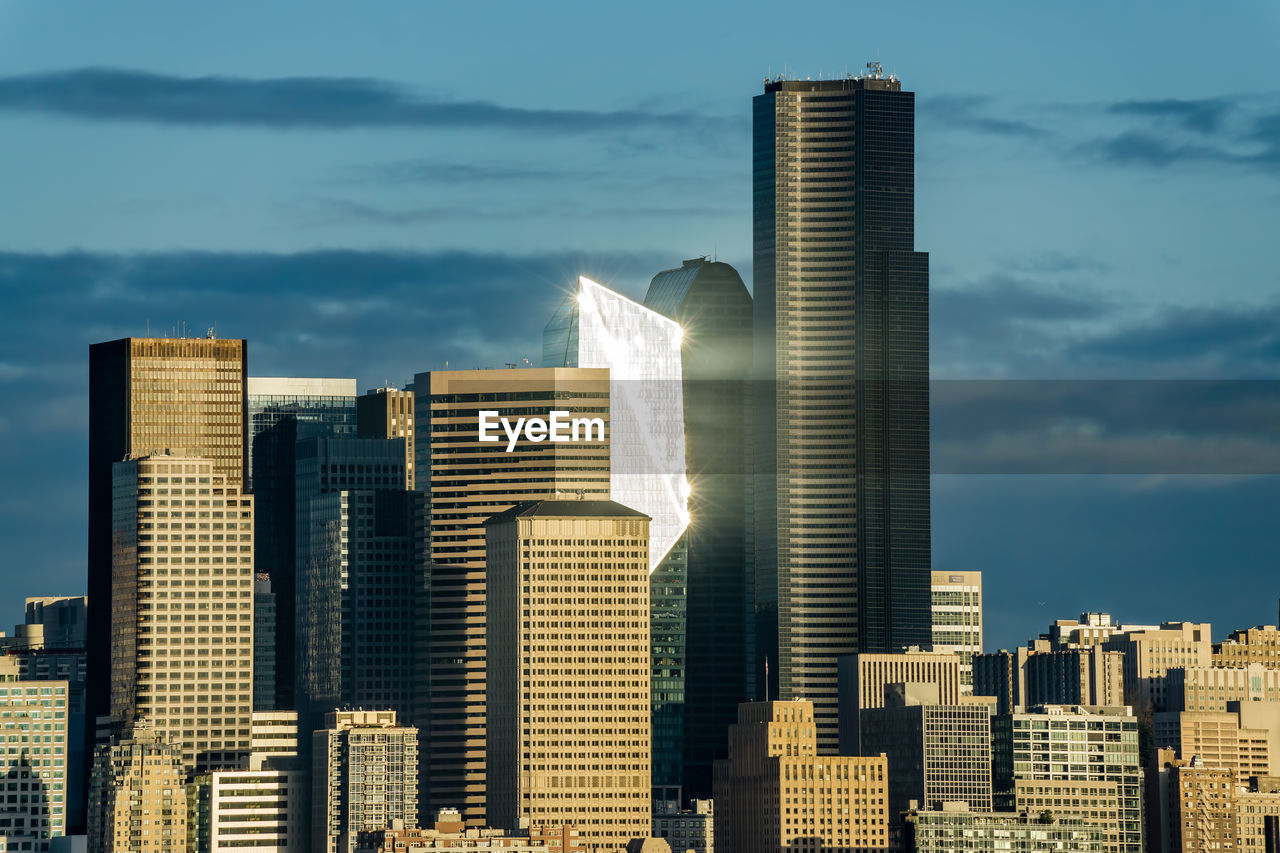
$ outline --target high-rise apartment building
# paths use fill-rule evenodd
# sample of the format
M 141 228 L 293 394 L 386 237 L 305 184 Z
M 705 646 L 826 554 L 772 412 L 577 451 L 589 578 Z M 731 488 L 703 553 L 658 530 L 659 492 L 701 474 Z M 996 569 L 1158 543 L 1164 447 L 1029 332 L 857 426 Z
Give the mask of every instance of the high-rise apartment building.
M 135 724 L 130 734 L 99 745 L 96 750 L 89 797 L 88 849 L 97 853 L 188 853 L 186 779 L 187 772 L 182 749 L 144 724 Z
M 111 718 L 126 731 L 139 719 L 147 719 L 158 736 L 179 745 L 188 771 L 241 766 L 248 755 L 253 697 L 253 499 L 221 474 L 218 462 L 197 456 L 151 455 L 113 465 Z
M 327 714 L 324 728 L 314 732 L 312 748 L 312 819 L 311 850 L 327 853 L 355 853 L 358 833 L 389 828 L 397 821 L 407 828 L 417 827 L 418 733 L 414 727 L 399 725 L 393 711 L 363 711 L 335 711 Z
M 982 591 L 982 572 L 950 572 L 932 571 L 931 577 L 932 651 L 947 652 L 958 655 L 961 662 L 961 688 L 964 693 L 973 693 L 972 661 L 974 656 L 983 652 Z
M 859 740 L 860 712 L 868 709 L 884 707 L 886 703 L 886 690 L 890 685 L 907 683 L 935 685 L 938 691 L 934 703 L 951 706 L 960 704 L 960 660 L 956 655 L 940 652 L 926 652 L 915 649 L 896 654 L 861 654 L 844 656 L 839 661 L 838 677 L 839 697 L 838 738 L 841 754 L 863 754 Z
M 65 681 L 34 681 L 21 679 L 17 660 L 0 654 L 0 841 L 4 850 L 48 851 L 51 838 L 66 834 L 70 796 L 68 776 L 71 769 L 69 713 L 70 685 Z
M 1056 646 L 1044 638 L 1032 641 L 1024 648 L 979 654 L 973 658 L 974 694 L 996 697 L 998 713 L 1009 713 L 1042 704 L 1116 706 L 1125 704 L 1123 673 L 1124 655 L 1118 651 L 1109 651 L 1100 645 L 1086 645 L 1066 648 Z
M 167 451 L 212 460 L 213 470 L 231 486 L 244 485 L 247 459 L 245 396 L 247 354 L 245 340 L 209 339 L 129 338 L 92 345 L 89 351 L 89 418 L 88 599 L 96 603 L 88 609 L 88 654 L 87 719 L 110 713 L 113 630 L 112 543 L 113 465 L 121 460 Z
M 368 391 L 356 400 L 358 433 L 360 437 L 388 439 L 400 438 L 404 440 L 407 487 L 411 490 L 415 488 L 414 462 L 415 458 L 414 391 L 386 387 Z
M 678 323 L 682 331 L 681 342 L 686 468 L 689 481 L 689 527 L 685 534 L 685 609 L 677 615 L 685 630 L 683 689 L 683 755 L 679 757 L 685 799 L 711 796 L 713 761 L 726 755 L 728 727 L 736 721 L 738 703 L 755 697 L 754 548 L 752 518 L 753 460 L 751 438 L 752 301 L 741 278 L 731 265 L 704 259 L 685 260 L 680 268 L 660 272 L 652 279 L 643 304 Z M 661 709 L 655 707 L 655 729 L 664 718 Z M 655 642 L 665 633 L 660 623 L 654 627 Z M 655 613 L 663 602 L 663 595 L 654 593 Z
M 912 807 L 912 802 L 934 807 L 945 801 L 964 801 L 972 811 L 992 811 L 990 710 L 982 705 L 942 705 L 937 703 L 937 685 L 897 684 L 887 689 L 885 706 L 861 711 L 861 748 L 864 755 L 885 755 L 888 763 L 888 811 L 891 839 L 900 838 L 901 815 Z
M 764 655 L 776 660 L 777 696 L 814 701 L 822 751 L 836 749 L 837 657 L 858 652 L 886 653 L 931 645 L 928 338 L 928 256 L 914 250 L 914 96 L 874 63 L 868 76 L 824 81 L 774 79 L 753 100 L 753 181 L 755 368 L 758 378 L 756 530 L 758 584 Z
M 246 403 L 249 438 L 249 489 L 255 496 L 256 529 L 255 554 L 257 571 L 269 576 L 276 599 L 277 616 L 274 636 L 276 696 L 272 707 L 294 708 L 295 608 L 295 470 L 297 441 L 310 438 L 353 437 L 357 431 L 356 406 L 356 380 L 348 378 L 248 377 Z
M 424 764 L 432 769 L 423 779 L 423 815 L 445 807 L 458 808 L 469 826 L 485 827 L 486 631 L 485 520 L 517 504 L 549 498 L 579 496 L 589 500 L 608 500 L 610 492 L 609 421 L 609 372 L 603 369 L 555 369 L 435 371 L 415 375 L 415 423 L 422 437 L 416 444 L 417 487 L 425 494 L 428 575 L 416 607 L 427 616 L 428 632 L 419 636 L 415 723 L 424 736 Z M 607 432 L 581 436 L 578 442 L 533 441 L 523 432 L 510 451 L 500 425 L 489 433 L 502 436 L 498 442 L 479 441 L 480 412 L 496 412 L 514 425 L 521 418 L 547 418 L 552 410 L 571 412 L 571 417 L 600 419 Z
M 1159 749 L 1154 759 L 1148 783 L 1151 796 L 1148 804 L 1152 811 L 1148 823 L 1150 829 L 1147 850 L 1151 853 L 1195 853 L 1213 850 L 1236 850 L 1239 837 L 1235 774 L 1227 770 L 1207 767 L 1198 759 L 1183 760 L 1174 757 L 1171 750 Z
M 651 831 L 649 577 L 649 519 L 644 514 L 611 501 L 561 500 L 523 504 L 486 521 L 490 621 L 488 653 L 488 813 L 495 825 L 513 827 L 525 822 L 577 826 L 583 844 L 591 851 L 617 851 L 631 839 L 649 837 Z
M 1020 814 L 1041 815 L 1047 813 L 1071 816 L 1103 830 L 1106 852 L 1113 853 L 1122 849 L 1122 840 L 1120 832 L 1121 807 L 1120 786 L 1117 782 L 1062 778 L 1058 779 L 1014 780 L 1013 811 Z
M 992 721 L 993 788 L 997 808 L 1009 808 L 1016 800 L 1017 783 L 1069 781 L 1117 783 L 1119 797 L 1118 850 L 1122 853 L 1143 853 L 1143 774 L 1138 755 L 1138 722 L 1128 707 L 1064 706 L 1042 706 L 1032 712 L 998 715 Z M 1069 802 L 1055 810 L 1060 814 L 1068 814 Z
M 886 757 L 819 756 L 813 704 L 806 701 L 778 702 L 744 703 L 739 709 L 739 722 L 730 728 L 728 757 L 715 762 L 715 837 L 718 848 L 736 853 L 773 853 L 784 850 L 882 851 L 888 848 L 888 790 Z

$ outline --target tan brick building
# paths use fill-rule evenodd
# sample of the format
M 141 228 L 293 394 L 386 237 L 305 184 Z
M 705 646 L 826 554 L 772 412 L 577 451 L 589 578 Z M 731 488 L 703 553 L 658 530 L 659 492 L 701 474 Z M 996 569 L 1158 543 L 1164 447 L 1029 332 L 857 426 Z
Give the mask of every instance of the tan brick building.
M 89 794 L 88 848 L 96 853 L 187 853 L 187 802 L 184 784 L 186 774 L 182 749 L 144 724 L 138 724 L 131 735 L 97 747 Z
M 573 500 L 525 503 L 487 521 L 489 647 L 488 815 L 495 826 L 515 827 L 521 823 L 577 826 L 583 845 L 592 851 L 622 851 L 630 840 L 651 835 L 650 648 L 649 617 L 649 518 L 613 501 Z
M 782 850 L 884 850 L 889 844 L 887 758 L 819 755 L 813 704 L 807 701 L 745 703 L 739 706 L 739 722 L 730 729 L 728 758 L 715 762 L 715 835 L 717 849 L 739 853 L 775 853 Z

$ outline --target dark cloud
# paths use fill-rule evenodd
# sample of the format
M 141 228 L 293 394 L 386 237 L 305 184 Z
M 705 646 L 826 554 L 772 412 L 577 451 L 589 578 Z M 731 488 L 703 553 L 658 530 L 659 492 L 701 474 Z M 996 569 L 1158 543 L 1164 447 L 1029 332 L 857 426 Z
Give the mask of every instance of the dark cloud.
M 1111 104 L 1106 108 L 1112 113 L 1119 115 L 1147 117 L 1168 120 L 1186 129 L 1203 133 L 1211 133 L 1220 129 L 1229 112 L 1236 106 L 1229 98 L 1215 98 L 1192 100 L 1169 99 L 1155 100 L 1125 101 Z
M 602 218 L 623 219 L 702 217 L 721 217 L 737 215 L 741 210 L 727 206 L 695 205 L 681 206 L 627 205 L 609 206 L 576 204 L 564 202 L 533 207 L 467 208 L 440 206 L 390 207 L 340 198 L 322 198 L 285 206 L 298 212 L 307 225 L 334 226 L 360 222 L 391 226 L 405 226 L 462 219 L 476 219 L 486 221 L 536 220 L 552 216 L 561 219 L 593 220 Z
M 1007 137 L 1027 139 L 1042 139 L 1048 135 L 1046 130 L 1019 119 L 991 114 L 991 99 L 983 96 L 952 94 L 918 99 L 918 115 L 922 121 L 935 121 L 958 129 Z
M 341 129 L 371 127 L 474 128 L 535 132 L 582 134 L 650 129 L 692 132 L 722 131 L 731 125 L 726 120 L 692 112 L 659 112 L 641 109 L 606 111 L 513 108 L 482 101 L 453 101 L 421 97 L 401 85 L 378 79 L 307 77 L 256 79 L 218 76 L 182 77 L 142 71 L 106 68 L 88 68 L 0 78 L 0 110 L 60 115 L 85 120 L 134 121 L 177 125 L 246 126 L 275 129 Z
M 1156 363 L 1171 365 L 1199 365 L 1226 369 L 1237 375 L 1274 375 L 1280 354 L 1280 303 L 1271 305 L 1205 308 L 1180 308 L 1163 311 L 1152 319 L 1102 333 L 1074 345 L 1071 355 L 1096 361 L 1137 365 Z

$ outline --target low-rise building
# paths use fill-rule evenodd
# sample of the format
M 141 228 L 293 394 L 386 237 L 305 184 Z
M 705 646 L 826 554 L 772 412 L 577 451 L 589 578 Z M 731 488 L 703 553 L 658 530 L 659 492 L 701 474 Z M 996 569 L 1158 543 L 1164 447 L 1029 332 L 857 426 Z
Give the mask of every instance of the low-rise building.
M 690 850 L 699 853 L 714 853 L 714 801 L 694 799 L 691 809 L 660 813 L 655 813 L 653 834 L 655 838 L 665 839 L 675 853 L 685 853 Z
M 1077 817 L 1061 816 L 1047 810 L 1039 813 L 971 812 L 964 803 L 944 803 L 941 808 L 931 810 L 913 809 L 905 817 L 905 850 L 909 853 L 954 853 L 958 851 L 1000 851 L 1004 853 L 1038 853 L 1053 851 L 1060 853 L 1106 853 L 1105 828 Z

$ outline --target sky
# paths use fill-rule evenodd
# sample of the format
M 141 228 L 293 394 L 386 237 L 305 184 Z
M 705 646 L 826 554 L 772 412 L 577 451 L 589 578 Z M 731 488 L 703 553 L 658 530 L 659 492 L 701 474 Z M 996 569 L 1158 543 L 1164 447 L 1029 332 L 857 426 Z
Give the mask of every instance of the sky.
M 803 3 L 538 3 L 37 3 L 0 1 L 0 590 L 0 628 L 21 618 L 21 596 L 85 590 L 87 346 L 95 341 L 180 330 L 248 338 L 251 375 L 356 376 L 362 388 L 408 381 L 417 370 L 537 360 L 541 327 L 578 273 L 639 297 L 654 273 L 705 253 L 732 264 L 751 282 L 750 102 L 768 76 L 836 77 L 877 59 L 917 94 L 916 243 L 931 256 L 934 568 L 985 571 L 988 648 L 1010 647 L 1083 610 L 1105 610 L 1122 621 L 1211 620 L 1215 634 L 1276 620 L 1280 586 L 1280 264 L 1280 7 L 1273 3 Z

